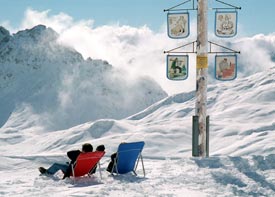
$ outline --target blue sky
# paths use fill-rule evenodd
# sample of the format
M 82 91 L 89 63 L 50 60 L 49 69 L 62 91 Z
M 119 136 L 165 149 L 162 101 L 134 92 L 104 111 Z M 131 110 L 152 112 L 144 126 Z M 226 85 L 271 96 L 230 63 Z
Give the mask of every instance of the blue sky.
M 138 27 L 145 25 L 145 24 L 153 30 L 157 32 L 166 21 L 166 14 L 163 10 L 182 2 L 178 0 L 0 0 L 1 4 L 0 11 L 0 24 L 8 21 L 13 28 L 19 26 L 24 15 L 25 9 L 30 8 L 39 11 L 51 10 L 50 14 L 54 15 L 63 12 L 71 16 L 76 20 L 82 20 L 92 19 L 95 21 L 94 26 L 99 26 L 112 23 L 116 23 Z M 275 2 L 274 0 L 224 0 L 225 2 L 240 6 L 243 8 L 239 12 L 239 21 L 246 35 L 252 35 L 260 33 L 268 34 L 275 31 L 275 18 L 273 12 L 274 12 Z M 212 26 L 214 19 L 213 15 L 214 11 L 209 11 L 209 29 Z M 212 6 L 222 5 L 213 0 L 209 0 L 209 7 Z M 195 12 L 191 10 L 191 17 L 195 19 Z M 189 3 L 180 8 L 185 8 L 190 6 L 193 4 Z
M 10 32 L 15 33 L 19 30 L 30 28 L 38 24 L 43 24 L 54 29 L 59 35 L 59 41 L 64 44 L 72 47 L 82 54 L 84 58 L 102 59 L 107 61 L 115 67 L 126 69 L 130 76 L 139 76 L 148 75 L 158 82 L 164 90 L 171 94 L 186 91 L 190 91 L 195 89 L 195 69 L 191 69 L 191 65 L 195 65 L 195 58 L 190 56 L 190 68 L 188 80 L 184 80 L 184 86 L 180 83 L 166 79 L 166 55 L 162 52 L 179 46 L 182 42 L 187 43 L 196 39 L 196 32 L 192 31 L 196 24 L 196 11 L 190 11 L 191 24 L 190 35 L 187 39 L 170 39 L 167 35 L 166 30 L 167 14 L 162 11 L 183 2 L 178 0 L 0 0 L 0 25 L 4 25 Z M 269 54 L 273 53 L 273 49 L 275 45 L 272 41 L 275 35 L 275 20 L 274 14 L 275 0 L 223 0 L 230 3 L 243 8 L 238 13 L 239 24 L 237 35 L 231 39 L 223 39 L 217 41 L 221 44 L 231 40 L 237 43 L 235 50 L 242 51 L 237 61 L 242 65 L 249 65 L 240 69 L 237 78 L 248 75 L 275 64 L 271 61 Z M 209 35 L 214 36 L 214 22 L 215 10 L 209 10 Z M 209 4 L 209 8 L 214 7 L 223 7 L 223 5 L 213 0 L 208 0 Z M 212 55 L 209 63 L 213 71 L 214 59 Z M 180 8 L 190 8 L 193 4 L 190 2 Z M 263 36 L 252 36 L 261 33 L 267 34 L 274 33 L 273 35 Z M 210 39 L 216 41 L 217 37 L 211 37 Z M 265 43 L 263 46 L 258 43 Z

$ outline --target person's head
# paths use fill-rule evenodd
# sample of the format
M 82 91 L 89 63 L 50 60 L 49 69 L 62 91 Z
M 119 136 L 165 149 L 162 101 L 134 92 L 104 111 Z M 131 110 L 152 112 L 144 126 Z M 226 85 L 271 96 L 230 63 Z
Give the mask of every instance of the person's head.
M 96 151 L 105 151 L 105 146 L 103 145 L 99 145 L 98 147 L 97 145 Z
M 93 147 L 90 143 L 86 143 L 82 145 L 82 152 L 92 152 L 93 151 Z

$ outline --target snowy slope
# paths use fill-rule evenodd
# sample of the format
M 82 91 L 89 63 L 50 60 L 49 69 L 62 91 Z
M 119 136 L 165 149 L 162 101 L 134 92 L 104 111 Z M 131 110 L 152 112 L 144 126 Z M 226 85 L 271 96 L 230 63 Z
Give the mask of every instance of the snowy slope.
M 22 89 L 21 83 L 26 84 L 24 76 L 16 69 L 20 76 L 20 83 L 10 82 L 8 75 L 1 75 L 1 84 L 7 84 L 1 90 L 1 103 L 5 101 L 5 105 L 1 105 L 1 112 L 8 114 L 5 119 L 1 113 L 1 119 L 4 123 L 0 130 L 0 149 L 1 153 L 0 174 L 0 196 L 147 196 L 275 196 L 275 149 L 274 145 L 275 133 L 275 67 L 244 78 L 239 78 L 230 82 L 223 82 L 208 86 L 208 113 L 210 117 L 210 158 L 204 159 L 191 157 L 191 147 L 192 119 L 195 103 L 194 92 L 183 93 L 170 96 L 156 102 L 152 102 L 161 91 L 151 92 L 153 96 L 148 99 L 154 104 L 139 112 L 122 119 L 114 119 L 108 118 L 93 120 L 77 125 L 73 122 L 68 123 L 77 126 L 61 130 L 57 129 L 45 131 L 45 127 L 54 128 L 51 124 L 71 120 L 62 115 L 58 121 L 49 121 L 49 117 L 56 118 L 56 114 L 60 115 L 63 108 L 57 113 L 48 114 L 43 111 L 43 107 L 58 106 L 55 99 L 46 96 L 45 92 L 52 92 L 63 93 L 67 87 L 81 87 L 86 71 L 71 80 L 61 80 L 62 88 L 53 87 L 50 83 L 40 88 L 30 88 L 33 81 L 27 82 L 31 85 L 25 91 L 29 93 L 25 99 L 21 98 L 18 91 Z M 75 184 L 69 179 L 64 181 L 59 179 L 62 175 L 59 173 L 53 177 L 39 176 L 38 167 L 43 166 L 47 167 L 54 162 L 63 162 L 67 161 L 65 154 L 68 150 L 80 148 L 84 142 L 89 142 L 96 146 L 103 143 L 106 148 L 106 155 L 102 160 L 103 170 L 108 164 L 110 154 L 115 151 L 119 143 L 123 141 L 145 140 L 145 147 L 143 153 L 146 172 L 146 177 L 141 177 L 141 167 L 138 168 L 138 178 L 130 174 L 112 178 L 105 170 L 101 181 L 98 174 L 90 178 L 79 178 Z M 145 88 L 145 92 L 152 90 L 145 79 L 129 86 L 129 92 L 134 86 L 143 96 L 142 89 Z M 97 59 L 99 69 L 105 66 L 111 69 L 110 65 Z M 112 86 L 123 86 L 121 81 L 112 81 Z M 54 73 L 49 74 L 55 82 L 64 78 L 55 77 Z M 84 65 L 92 63 L 96 60 L 82 60 Z M 81 104 L 89 110 L 88 103 L 80 99 Z M 41 73 L 39 78 L 34 76 L 34 81 L 44 77 Z M 125 107 L 118 102 L 118 109 Z M 107 97 L 115 97 L 107 91 Z M 98 93 L 95 98 L 104 99 Z M 16 105 L 9 100 L 16 99 Z M 21 71 L 28 73 L 26 67 Z M 83 89 L 81 93 L 89 95 Z M 140 107 L 140 100 L 135 103 Z M 77 73 L 83 72 L 80 68 Z M 57 96 L 54 93 L 49 96 Z M 159 94 L 159 100 L 163 94 Z M 44 102 L 50 102 L 46 106 Z M 42 79 L 41 84 L 46 81 Z
M 230 83 L 223 83 L 209 87 L 208 94 L 209 101 L 208 105 L 211 118 L 210 159 L 191 158 L 191 118 L 194 112 L 194 93 L 184 93 L 165 98 L 141 112 L 122 120 L 103 119 L 79 125 L 69 129 L 42 133 L 35 132 L 35 127 L 20 130 L 20 124 L 11 127 L 5 126 L 1 128 L 1 144 L 0 149 L 2 153 L 0 169 L 2 174 L 1 189 L 3 196 L 275 196 L 275 157 L 274 142 L 275 136 L 274 107 L 274 87 L 275 67 L 264 72 L 242 79 L 238 79 Z M 143 154 L 146 168 L 146 178 L 139 176 L 126 175 L 114 178 L 103 171 L 103 180 L 100 180 L 98 174 L 91 179 L 81 178 L 74 185 L 72 180 L 59 180 L 61 173 L 52 178 L 40 176 L 37 170 L 38 166 L 48 166 L 54 161 L 63 162 L 67 160 L 64 153 L 70 149 L 77 149 L 85 142 L 90 142 L 95 146 L 103 143 L 106 147 L 107 154 L 102 161 L 103 169 L 107 166 L 110 154 L 116 150 L 118 144 L 122 141 L 144 140 L 146 144 Z M 11 117 L 10 123 L 20 121 L 20 117 Z M 137 170 L 141 175 L 141 167 Z
M 1 112 L 0 121 L 1 126 L 7 121 L 10 115 L 17 116 L 23 111 L 33 111 L 37 116 L 37 120 L 31 123 L 39 126 L 45 130 L 62 129 L 67 128 L 91 120 L 95 120 L 101 118 L 111 118 L 120 119 L 142 110 L 157 101 L 167 96 L 158 84 L 151 79 L 146 77 L 141 77 L 130 80 L 125 71 L 113 68 L 108 62 L 101 60 L 83 59 L 80 53 L 71 48 L 65 46 L 58 43 L 58 34 L 53 30 L 42 25 L 38 25 L 31 29 L 20 31 L 11 36 L 8 31 L 1 27 L 0 30 L 0 102 L 5 104 L 0 107 Z

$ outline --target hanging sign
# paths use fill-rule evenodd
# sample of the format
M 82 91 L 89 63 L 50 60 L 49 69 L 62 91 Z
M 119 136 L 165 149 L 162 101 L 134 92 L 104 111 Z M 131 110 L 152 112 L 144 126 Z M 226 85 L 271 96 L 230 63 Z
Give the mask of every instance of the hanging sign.
M 229 80 L 233 80 L 236 78 L 237 74 L 237 56 L 235 55 L 216 55 L 215 60 L 215 73 L 216 79 L 225 81 Z
M 189 36 L 189 13 L 187 12 L 183 13 L 168 13 L 167 16 L 167 23 L 168 35 L 169 37 L 174 39 L 185 38 Z
M 188 56 L 186 55 L 167 55 L 167 78 L 171 80 L 183 80 L 187 79 L 188 75 Z
M 237 31 L 237 12 L 235 11 L 217 11 L 216 13 L 215 28 L 215 32 L 216 36 L 221 37 L 233 37 L 236 35 Z

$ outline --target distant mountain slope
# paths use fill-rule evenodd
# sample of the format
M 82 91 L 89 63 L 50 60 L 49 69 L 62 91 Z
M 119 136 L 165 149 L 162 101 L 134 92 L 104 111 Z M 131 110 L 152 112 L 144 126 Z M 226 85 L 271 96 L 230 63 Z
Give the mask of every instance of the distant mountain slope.
M 80 53 L 71 48 L 58 44 L 58 34 L 53 30 L 42 25 L 39 25 L 31 29 L 20 31 L 11 36 L 8 31 L 0 26 L 0 99 L 1 105 L 0 126 L 13 124 L 9 121 L 10 116 L 20 116 L 28 126 L 35 125 L 43 127 L 48 130 L 67 128 L 88 121 L 103 118 L 111 118 L 118 119 L 126 117 L 143 109 L 163 98 L 167 95 L 156 82 L 151 79 L 146 77 L 134 79 L 130 79 L 124 71 L 113 68 L 108 62 L 101 60 L 83 59 Z M 29 119 L 29 114 L 36 115 L 36 118 Z
M 63 152 L 76 146 L 80 146 L 84 142 L 89 141 L 95 144 L 105 144 L 109 153 L 116 150 L 118 144 L 124 141 L 131 141 L 144 140 L 146 144 L 144 155 L 157 158 L 166 156 L 173 157 L 191 156 L 192 142 L 192 117 L 194 113 L 195 101 L 194 92 L 173 95 L 157 102 L 146 109 L 125 119 L 120 120 L 104 119 L 93 121 L 78 125 L 66 130 L 60 130 L 47 133 L 34 133 L 38 128 L 30 126 L 26 126 L 25 133 L 21 132 L 21 127 L 27 122 L 23 122 L 20 116 L 13 116 L 9 119 L 11 124 L 7 124 L 1 129 L 1 144 L 15 154 L 20 154 L 21 150 L 12 148 L 16 144 L 21 147 L 24 147 L 25 154 L 29 154 L 34 150 L 30 143 L 37 148 L 37 153 L 41 152 L 48 153 Z M 223 82 L 217 85 L 211 85 L 208 89 L 208 113 L 210 116 L 210 156 L 228 155 L 232 156 L 265 155 L 275 154 L 274 140 L 275 138 L 275 100 L 274 96 L 275 80 L 275 67 L 268 70 L 249 77 L 228 82 Z M 31 114 L 27 109 L 22 113 Z M 31 119 L 36 120 L 33 114 Z M 17 125 L 14 123 L 22 123 Z
M 106 144 L 107 150 L 114 150 L 121 141 L 145 140 L 146 144 L 145 155 L 164 156 L 168 154 L 175 156 L 191 156 L 192 117 L 194 113 L 195 101 L 194 92 L 177 94 L 169 97 L 153 82 L 148 79 L 139 79 L 135 82 L 125 81 L 121 74 L 125 74 L 112 68 L 108 63 L 100 60 L 83 60 L 79 54 L 70 49 L 62 47 L 55 42 L 56 47 L 49 48 L 48 52 L 53 59 L 58 52 L 58 47 L 67 55 L 66 49 L 73 54 L 67 58 L 56 58 L 59 63 L 38 64 L 42 67 L 34 69 L 31 64 L 2 63 L 1 78 L 1 102 L 6 103 L 1 106 L 1 121 L 4 113 L 8 120 L 0 130 L 1 136 L 1 144 L 16 154 L 21 153 L 20 149 L 12 150 L 13 145 L 23 146 L 26 154 L 34 150 L 29 144 L 39 147 L 37 151 L 49 152 L 65 151 L 86 141 Z M 274 143 L 275 135 L 275 66 L 269 69 L 244 78 L 238 78 L 234 81 L 222 82 L 208 86 L 208 115 L 210 115 L 210 155 L 230 155 L 234 156 L 253 155 L 267 155 L 275 153 Z M 87 122 L 68 129 L 43 133 L 45 125 L 51 128 L 65 128 L 85 121 Z M 13 37 L 1 39 L 1 46 L 14 43 Z M 128 117 L 120 120 L 109 116 Z M 13 48 L 9 54 L 13 55 L 17 50 Z M 0 56 L 7 48 L 1 48 Z M 139 109 L 146 106 L 150 106 L 145 109 Z M 63 61 L 70 61 L 65 65 Z M 46 46 L 52 42 L 46 42 Z M 154 103 L 151 107 L 148 103 Z M 167 150 L 167 146 L 172 148 Z

